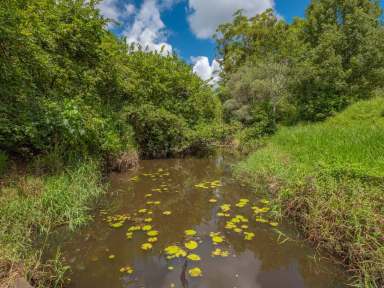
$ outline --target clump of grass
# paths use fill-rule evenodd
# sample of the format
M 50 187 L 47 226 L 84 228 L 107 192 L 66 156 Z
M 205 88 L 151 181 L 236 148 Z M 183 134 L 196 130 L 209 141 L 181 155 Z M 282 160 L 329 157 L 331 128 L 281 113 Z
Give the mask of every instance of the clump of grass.
M 348 267 L 355 277 L 357 285 L 367 287 L 382 287 L 384 283 L 384 120 L 382 116 L 384 105 L 384 98 L 377 98 L 355 104 L 337 116 L 322 123 L 283 128 L 269 140 L 267 146 L 255 152 L 244 162 L 238 165 L 236 173 L 255 185 L 264 185 L 273 195 L 281 216 L 286 216 L 293 220 L 302 231 L 306 237 L 320 248 L 327 250 Z
M 25 176 L 6 187 L 1 188 L 0 201 L 0 262 L 2 267 L 9 267 L 3 263 L 12 263 L 11 268 L 18 267 L 23 262 L 22 269 L 17 269 L 25 275 L 30 275 L 37 286 L 48 287 L 41 284 L 48 279 L 36 279 L 35 275 L 40 275 L 31 271 L 36 270 L 40 263 L 41 252 L 36 246 L 36 239 L 49 236 L 50 232 L 56 227 L 64 225 L 73 230 L 90 220 L 89 212 L 95 199 L 103 193 L 103 188 L 100 182 L 101 177 L 98 163 L 90 161 L 68 169 L 57 175 L 51 176 Z M 57 279 L 49 279 L 55 282 Z

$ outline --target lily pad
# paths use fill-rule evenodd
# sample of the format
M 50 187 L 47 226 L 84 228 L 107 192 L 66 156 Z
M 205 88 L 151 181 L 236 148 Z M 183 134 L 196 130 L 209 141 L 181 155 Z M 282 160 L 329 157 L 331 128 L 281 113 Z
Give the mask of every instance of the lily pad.
M 145 243 L 141 245 L 141 249 L 147 251 L 145 250 L 149 250 L 152 249 L 153 245 L 150 243 Z
M 196 231 L 192 229 L 187 229 L 189 230 L 185 230 L 184 232 L 186 236 L 194 236 L 198 233 Z
M 199 255 L 195 254 L 190 254 L 186 257 L 190 260 L 193 261 L 200 261 L 201 259 L 201 257 Z
M 189 269 L 189 271 L 188 272 L 191 277 L 201 277 L 202 275 L 202 270 L 200 268 L 196 267 Z
M 187 249 L 192 250 L 196 249 L 198 247 L 198 243 L 195 241 L 192 240 L 187 242 L 183 245 L 187 248 Z
M 147 234 L 148 236 L 153 237 L 157 236 L 159 233 L 159 232 L 155 230 L 150 230 L 152 231 L 148 231 Z

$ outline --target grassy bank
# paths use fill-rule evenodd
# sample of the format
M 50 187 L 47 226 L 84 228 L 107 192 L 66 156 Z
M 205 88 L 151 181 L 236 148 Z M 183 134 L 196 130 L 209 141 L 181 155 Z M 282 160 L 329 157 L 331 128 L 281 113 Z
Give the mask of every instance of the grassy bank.
M 308 239 L 318 247 L 324 249 L 333 255 L 347 267 L 354 277 L 354 283 L 361 287 L 383 287 L 384 281 L 384 98 L 378 98 L 354 104 L 345 111 L 323 123 L 284 128 L 268 140 L 266 146 L 252 154 L 247 160 L 239 164 L 236 169 L 237 175 L 258 187 L 267 187 L 275 203 L 276 210 L 281 217 L 287 217 L 292 220 Z
M 100 182 L 101 177 L 98 163 L 90 161 L 67 169 L 58 175 L 50 176 L 18 176 L 0 189 L 0 287 L 8 287 L 16 277 L 25 277 L 36 287 L 55 287 L 60 281 L 65 269 L 58 260 L 53 260 L 46 263 L 41 263 L 41 256 L 43 248 L 36 245 L 36 239 L 46 239 L 53 229 L 64 225 L 73 230 L 90 220 L 89 211 L 92 207 L 95 199 L 102 194 L 103 188 Z

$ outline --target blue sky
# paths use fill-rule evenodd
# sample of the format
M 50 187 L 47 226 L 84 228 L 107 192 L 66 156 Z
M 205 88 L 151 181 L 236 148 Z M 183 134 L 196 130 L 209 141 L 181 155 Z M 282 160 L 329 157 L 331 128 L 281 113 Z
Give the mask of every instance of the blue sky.
M 310 0 L 104 0 L 99 4 L 99 8 L 105 17 L 118 21 L 120 26 L 110 24 L 110 29 L 118 35 L 127 37 L 127 42 L 138 42 L 152 50 L 158 50 L 163 49 L 163 53 L 173 51 L 180 55 L 183 59 L 194 66 L 194 71 L 204 79 L 210 78 L 218 65 L 215 61 L 215 44 L 211 37 L 219 23 L 230 21 L 234 12 L 240 9 L 244 10 L 245 15 L 252 16 L 263 11 L 268 8 L 272 8 L 289 23 L 295 17 L 303 17 Z M 384 0 L 380 0 L 383 5 Z

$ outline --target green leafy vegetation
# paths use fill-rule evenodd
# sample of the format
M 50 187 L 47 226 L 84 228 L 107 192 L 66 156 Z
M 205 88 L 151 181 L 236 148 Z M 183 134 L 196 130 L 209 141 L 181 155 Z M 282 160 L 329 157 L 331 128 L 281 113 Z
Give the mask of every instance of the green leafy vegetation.
M 67 226 L 72 230 L 84 224 L 90 220 L 89 212 L 95 201 L 104 191 L 100 181 L 101 177 L 99 164 L 93 161 L 89 161 L 66 170 L 57 175 L 41 177 L 31 176 L 21 176 L 6 187 L 1 189 L 0 200 L 0 263 L 2 268 L 9 267 L 9 271 L 2 271 L 11 275 L 21 271 L 30 272 L 31 282 L 36 284 L 36 287 L 47 287 L 62 279 L 57 279 L 60 275 L 54 272 L 49 273 L 54 267 L 52 262 L 43 263 L 41 257 L 43 246 L 37 245 L 36 240 L 41 238 L 43 243 L 53 230 L 63 225 Z M 12 262 L 14 265 L 5 265 Z M 56 266 L 61 264 L 57 261 Z
M 379 287 L 383 284 L 384 274 L 383 216 L 384 208 L 383 188 L 384 178 L 384 118 L 382 114 L 384 107 L 384 98 L 380 97 L 354 104 L 342 113 L 322 123 L 283 128 L 267 142 L 266 146 L 252 154 L 247 160 L 237 166 L 237 174 L 254 185 L 268 188 L 272 192 L 281 217 L 288 217 L 293 220 L 308 239 L 318 246 L 333 254 L 352 270 L 360 287 Z
M 371 98 L 382 86 L 384 75 L 383 71 L 384 61 L 384 30 L 381 20 L 382 11 L 377 1 L 311 1 L 304 19 L 297 18 L 290 24 L 280 19 L 270 10 L 250 18 L 243 15 L 241 11 L 236 13 L 233 22 L 220 25 L 216 36 L 218 49 L 223 67 L 221 97 L 224 102 L 224 113 L 226 122 L 238 121 L 244 128 L 257 127 L 259 136 L 271 134 L 276 130 L 276 124 L 294 124 L 301 121 L 319 121 L 335 114 L 357 100 Z
M 6 154 L 0 151 L 0 177 L 5 171 L 7 162 L 7 158 Z

